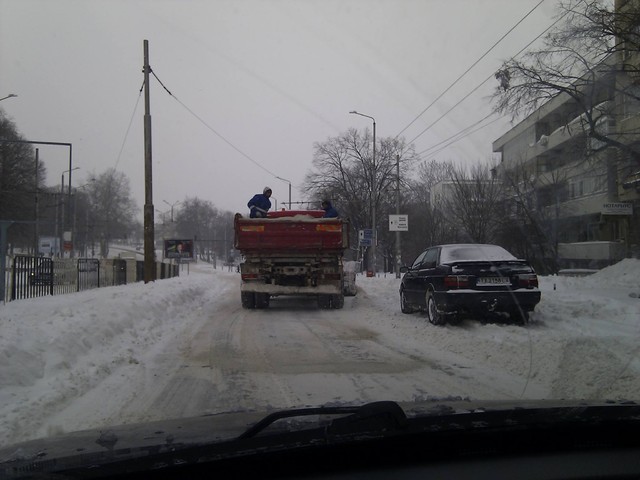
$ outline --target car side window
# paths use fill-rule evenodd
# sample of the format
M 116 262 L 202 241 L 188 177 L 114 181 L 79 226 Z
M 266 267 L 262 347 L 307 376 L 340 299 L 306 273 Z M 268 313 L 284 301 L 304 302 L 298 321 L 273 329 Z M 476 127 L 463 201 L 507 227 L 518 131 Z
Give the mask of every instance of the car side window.
M 412 269 L 416 269 L 420 267 L 427 252 L 426 250 L 425 252 L 421 253 L 415 260 L 411 267 Z
M 426 268 L 434 268 L 436 267 L 438 258 L 439 250 L 438 248 L 428 249 L 424 257 L 423 263 L 423 267 Z

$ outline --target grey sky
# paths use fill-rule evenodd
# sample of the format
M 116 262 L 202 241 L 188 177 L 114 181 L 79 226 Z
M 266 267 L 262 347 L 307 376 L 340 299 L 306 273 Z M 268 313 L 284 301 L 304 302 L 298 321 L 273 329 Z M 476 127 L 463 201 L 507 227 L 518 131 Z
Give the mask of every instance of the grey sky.
M 252 163 L 215 135 L 194 114 L 269 172 L 293 182 L 292 201 L 303 200 L 298 188 L 311 167 L 313 144 L 351 128 L 371 128 L 371 120 L 347 113 L 353 109 L 376 118 L 378 137 L 395 136 L 540 0 L 204 0 L 200 1 L 80 0 L 0 0 L 0 98 L 14 92 L 20 96 L 2 101 L 0 106 L 27 140 L 73 143 L 74 186 L 85 184 L 89 175 L 115 166 L 129 177 L 138 207 L 144 205 L 143 96 L 138 96 L 143 79 L 143 39 L 150 40 L 150 67 L 176 98 L 166 93 L 154 77 L 151 82 L 151 110 L 153 126 L 154 206 L 165 212 L 169 204 L 193 195 L 213 202 L 219 209 L 244 212 L 249 198 L 268 184 L 278 202 L 288 201 L 288 185 Z M 554 21 L 555 0 L 546 0 L 541 6 L 443 98 L 402 134 L 409 141 L 499 67 L 502 60 L 516 53 Z M 491 112 L 487 97 L 496 84 L 491 80 L 449 115 L 414 142 L 418 153 L 467 127 Z M 429 157 L 465 163 L 484 161 L 491 156 L 491 142 L 509 127 L 504 119 Z M 61 173 L 68 168 L 68 149 L 42 146 L 39 155 L 47 164 L 49 186 L 60 182 Z

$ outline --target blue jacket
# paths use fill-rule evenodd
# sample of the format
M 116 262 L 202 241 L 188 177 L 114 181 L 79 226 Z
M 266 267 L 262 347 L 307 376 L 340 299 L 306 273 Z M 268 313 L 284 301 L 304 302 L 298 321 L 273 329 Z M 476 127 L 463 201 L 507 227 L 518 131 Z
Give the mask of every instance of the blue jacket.
M 269 199 L 263 194 L 256 194 L 247 204 L 250 209 L 250 218 L 263 218 L 267 216 L 267 212 L 271 207 L 271 203 Z
M 322 209 L 325 211 L 324 218 L 335 218 L 339 217 L 338 211 L 330 204 L 332 203 L 327 203 L 327 206 Z

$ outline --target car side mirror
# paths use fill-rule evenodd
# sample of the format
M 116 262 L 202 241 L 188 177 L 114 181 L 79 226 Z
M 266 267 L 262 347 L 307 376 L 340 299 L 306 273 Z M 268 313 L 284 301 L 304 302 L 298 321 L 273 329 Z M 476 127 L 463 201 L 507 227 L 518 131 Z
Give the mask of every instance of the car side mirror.
M 404 265 L 400 267 L 400 273 L 405 273 L 409 271 L 411 269 L 405 265 Z

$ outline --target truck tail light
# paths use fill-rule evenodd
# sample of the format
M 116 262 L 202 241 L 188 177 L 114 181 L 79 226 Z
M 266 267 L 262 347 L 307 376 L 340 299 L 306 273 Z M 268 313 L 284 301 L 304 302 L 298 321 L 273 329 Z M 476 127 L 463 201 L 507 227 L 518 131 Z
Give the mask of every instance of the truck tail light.
M 445 287 L 454 289 L 457 288 L 465 288 L 469 286 L 469 277 L 465 275 L 448 275 L 444 277 L 444 283 Z
M 241 274 L 241 278 L 243 281 L 248 280 L 257 280 L 258 278 L 258 274 L 254 273 L 243 273 Z
M 527 288 L 533 288 L 539 286 L 538 279 L 536 274 L 521 274 L 518 278 L 518 283 L 520 287 Z

